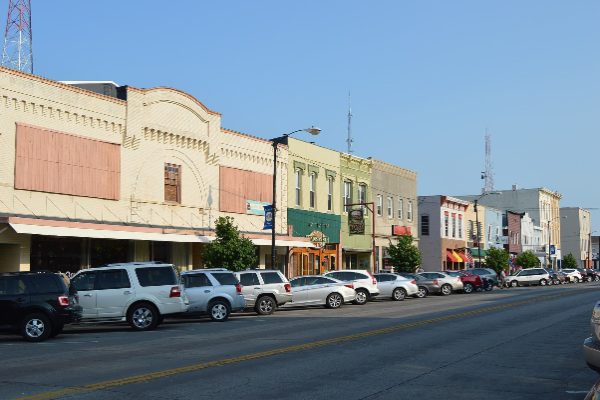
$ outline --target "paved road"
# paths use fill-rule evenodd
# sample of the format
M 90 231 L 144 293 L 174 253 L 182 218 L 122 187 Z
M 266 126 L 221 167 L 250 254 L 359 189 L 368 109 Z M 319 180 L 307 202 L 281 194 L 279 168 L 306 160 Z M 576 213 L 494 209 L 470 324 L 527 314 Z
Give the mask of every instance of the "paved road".
M 213 323 L 205 319 L 169 320 L 154 332 L 132 332 L 125 326 L 74 327 L 55 339 L 39 344 L 27 344 L 12 336 L 0 336 L 0 399 L 149 399 L 308 399 L 403 399 L 426 398 L 471 399 L 581 399 L 598 377 L 582 362 L 581 343 L 588 335 L 591 309 L 600 296 L 600 285 L 592 283 L 541 288 L 513 288 L 508 290 L 392 302 L 384 300 L 361 306 L 346 306 L 338 310 L 316 308 L 281 311 L 272 316 L 239 315 L 224 323 Z

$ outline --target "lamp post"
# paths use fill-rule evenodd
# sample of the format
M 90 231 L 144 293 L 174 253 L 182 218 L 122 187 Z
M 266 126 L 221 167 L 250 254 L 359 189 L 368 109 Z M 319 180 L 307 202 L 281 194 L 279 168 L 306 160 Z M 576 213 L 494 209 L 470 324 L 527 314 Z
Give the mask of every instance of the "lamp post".
M 314 126 L 310 128 L 300 129 L 283 135 L 272 140 L 273 150 L 273 171 L 272 194 L 272 221 L 271 244 L 271 268 L 275 270 L 276 260 L 276 244 L 275 246 L 276 238 L 276 190 L 277 168 L 277 149 L 279 144 L 286 142 L 289 136 L 295 133 L 304 131 L 309 133 L 312 135 L 318 135 L 322 130 Z

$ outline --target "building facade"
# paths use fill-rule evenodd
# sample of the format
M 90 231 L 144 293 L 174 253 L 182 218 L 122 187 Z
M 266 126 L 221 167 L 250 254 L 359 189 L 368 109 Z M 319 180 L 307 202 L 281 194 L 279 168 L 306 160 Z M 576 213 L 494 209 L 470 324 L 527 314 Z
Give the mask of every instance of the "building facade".
M 561 249 L 563 257 L 568 254 L 572 254 L 578 262 L 580 268 L 589 268 L 593 267 L 592 247 L 591 236 L 591 214 L 589 210 L 577 207 L 563 207 L 560 211 L 562 219 L 561 230 L 560 234 L 561 238 Z

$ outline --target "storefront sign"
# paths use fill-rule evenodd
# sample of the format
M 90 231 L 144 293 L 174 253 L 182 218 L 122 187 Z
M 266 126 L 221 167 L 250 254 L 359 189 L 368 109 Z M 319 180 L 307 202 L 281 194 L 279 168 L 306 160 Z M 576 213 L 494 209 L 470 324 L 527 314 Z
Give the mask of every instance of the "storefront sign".
M 392 225 L 392 235 L 396 236 L 403 235 L 412 235 L 411 228 L 412 227 L 396 225 Z
M 314 247 L 321 248 L 325 246 L 328 243 L 329 239 L 323 232 L 316 230 L 314 231 L 313 231 L 308 235 L 307 236 L 311 242 L 314 246 Z
M 365 232 L 364 214 L 362 209 L 354 209 L 349 211 L 348 219 L 349 227 L 349 234 L 364 234 Z
M 247 214 L 258 215 L 264 215 L 264 206 L 271 204 L 272 203 L 258 201 L 250 200 L 246 200 L 246 212 Z

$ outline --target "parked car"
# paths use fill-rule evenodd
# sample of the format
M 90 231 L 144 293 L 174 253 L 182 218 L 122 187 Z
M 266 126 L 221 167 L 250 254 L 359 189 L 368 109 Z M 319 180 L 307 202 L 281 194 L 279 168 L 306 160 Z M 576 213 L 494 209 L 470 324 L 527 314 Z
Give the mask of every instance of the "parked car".
M 565 274 L 559 271 L 555 271 L 548 269 L 546 269 L 550 277 L 550 279 L 548 282 L 548 284 L 552 283 L 554 285 L 564 284 L 568 283 L 569 280 Z
M 473 274 L 478 275 L 483 279 L 488 279 L 492 281 L 494 286 L 498 284 L 498 279 L 496 271 L 490 268 L 483 268 L 479 267 L 477 268 L 471 268 L 464 271 L 466 271 Z
M 340 270 L 338 271 L 332 271 L 324 274 L 323 276 L 333 278 L 342 281 L 352 283 L 356 292 L 356 298 L 354 301 L 355 304 L 362 305 L 366 304 L 371 298 L 379 295 L 380 291 L 377 284 L 377 280 L 373 277 L 369 271 L 365 270 Z
M 482 280 L 481 276 L 471 273 L 467 271 L 462 270 L 460 271 L 442 271 L 451 276 L 455 277 L 459 277 L 463 283 L 463 291 L 466 293 L 471 293 L 477 289 L 481 289 L 484 285 L 484 281 Z
M 565 274 L 569 278 L 570 282 L 577 283 L 582 282 L 583 278 L 579 270 L 575 269 L 561 269 L 560 271 Z
M 292 289 L 292 301 L 286 303 L 283 307 L 305 306 L 316 305 L 324 305 L 328 308 L 339 308 L 345 303 L 354 301 L 357 297 L 352 283 L 347 283 L 333 278 L 316 275 L 309 275 L 295 278 L 290 281 Z
M 184 297 L 189 300 L 189 304 L 188 313 L 197 313 L 208 314 L 213 321 L 221 322 L 227 320 L 232 312 L 242 311 L 245 306 L 245 300 L 242 294 L 242 287 L 234 274 L 229 270 L 222 268 L 208 269 L 186 271 L 181 274 L 181 283 L 183 290 Z
M 187 311 L 189 302 L 186 298 L 182 297 L 177 273 L 173 265 L 156 262 L 131 262 L 110 264 L 101 267 L 86 269 L 79 272 L 71 278 L 71 283 L 79 293 L 80 303 L 83 308 L 82 322 L 110 322 L 127 321 L 134 330 L 142 331 L 155 329 L 162 321 L 165 316 L 180 313 Z
M 437 280 L 440 286 L 440 293 L 443 295 L 449 295 L 456 291 L 464 290 L 464 286 L 460 278 L 451 276 L 446 273 L 442 272 L 423 272 L 418 274 L 431 280 Z
M 81 319 L 82 309 L 79 303 L 76 291 L 69 289 L 60 275 L 52 273 L 16 272 L 14 273 L 0 273 L 0 328 L 6 329 L 20 333 L 24 340 L 31 342 L 40 342 L 57 335 L 63 330 L 64 325 L 77 322 Z
M 591 336 L 586 339 L 583 344 L 583 348 L 584 358 L 588 366 L 596 372 L 600 373 L 600 301 L 597 301 L 592 311 L 591 320 Z
M 398 301 L 403 300 L 408 296 L 414 296 L 418 291 L 418 287 L 415 279 L 409 279 L 397 274 L 389 273 L 381 273 L 373 275 L 377 281 L 377 284 L 380 291 L 379 297 L 387 297 Z
M 436 279 L 429 279 L 415 273 L 411 273 L 399 272 L 397 274 L 406 278 L 415 280 L 417 285 L 418 290 L 414 297 L 421 298 L 427 297 L 430 294 L 437 294 L 441 292 L 441 287 L 439 281 Z
M 578 270 L 582 276 L 582 280 L 587 282 L 598 281 L 600 280 L 600 276 L 597 270 L 596 270 L 589 268 L 578 268 Z
M 550 274 L 545 269 L 541 268 L 529 268 L 527 269 L 519 270 L 505 278 L 506 284 L 513 287 L 520 286 L 539 285 L 543 286 L 547 285 L 550 279 Z
M 279 271 L 275 270 L 253 269 L 242 271 L 234 273 L 242 285 L 242 293 L 246 302 L 246 307 L 254 309 L 257 314 L 264 315 L 272 314 L 278 307 L 283 305 L 292 300 L 292 295 L 291 286 L 287 278 Z

